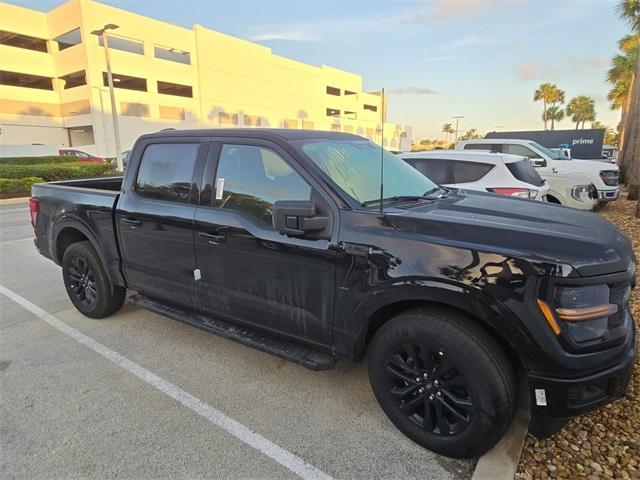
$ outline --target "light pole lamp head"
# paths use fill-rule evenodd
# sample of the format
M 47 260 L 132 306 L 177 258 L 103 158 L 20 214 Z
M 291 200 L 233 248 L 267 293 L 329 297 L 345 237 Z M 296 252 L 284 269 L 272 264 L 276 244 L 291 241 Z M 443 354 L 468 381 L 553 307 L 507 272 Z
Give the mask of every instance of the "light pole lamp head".
M 105 24 L 103 28 L 92 31 L 91 30 L 91 34 L 101 36 L 105 31 L 110 30 L 114 30 L 118 28 L 119 28 L 119 26 L 115 24 Z

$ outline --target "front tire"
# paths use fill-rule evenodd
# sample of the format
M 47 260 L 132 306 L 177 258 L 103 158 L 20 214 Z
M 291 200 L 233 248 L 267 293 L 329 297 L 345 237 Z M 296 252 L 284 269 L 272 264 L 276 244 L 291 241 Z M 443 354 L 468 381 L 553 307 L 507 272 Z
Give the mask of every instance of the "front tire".
M 437 453 L 453 458 L 475 458 L 491 449 L 505 433 L 515 413 L 516 391 L 514 374 L 509 360 L 491 336 L 467 317 L 455 311 L 437 308 L 406 311 L 386 323 L 376 334 L 369 348 L 368 366 L 372 389 L 383 410 L 396 427 L 418 444 Z
M 119 310 L 124 302 L 126 291 L 124 287 L 113 285 L 110 281 L 104 269 L 97 253 L 89 241 L 83 241 L 71 244 L 65 251 L 62 260 L 62 270 L 64 283 L 69 297 L 76 309 L 86 316 L 97 319 L 104 318 Z

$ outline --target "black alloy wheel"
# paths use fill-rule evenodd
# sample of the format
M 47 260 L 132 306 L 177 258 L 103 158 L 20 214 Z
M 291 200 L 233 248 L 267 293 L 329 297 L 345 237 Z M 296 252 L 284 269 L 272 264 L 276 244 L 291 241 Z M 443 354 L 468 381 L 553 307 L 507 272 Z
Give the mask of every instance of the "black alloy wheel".
M 79 303 L 84 306 L 89 308 L 97 301 L 97 287 L 94 273 L 87 261 L 83 257 L 75 256 L 70 259 L 69 270 L 69 279 L 70 283 L 68 287 L 70 291 L 76 298 Z
M 385 368 L 390 381 L 389 393 L 400 410 L 416 425 L 430 433 L 443 436 L 456 435 L 468 427 L 473 415 L 473 405 L 471 395 L 464 378 L 456 366 L 452 358 L 446 354 L 443 348 L 431 348 L 424 344 L 404 344 L 388 356 Z

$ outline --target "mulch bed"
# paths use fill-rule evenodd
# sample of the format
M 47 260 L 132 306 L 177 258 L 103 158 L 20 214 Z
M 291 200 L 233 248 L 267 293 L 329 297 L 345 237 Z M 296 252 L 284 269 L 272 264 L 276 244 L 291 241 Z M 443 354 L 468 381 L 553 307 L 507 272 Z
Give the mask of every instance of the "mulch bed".
M 636 364 L 629 390 L 625 397 L 613 403 L 583 415 L 570 421 L 562 430 L 549 439 L 537 440 L 529 434 L 526 440 L 516 478 L 531 480 L 551 478 L 584 479 L 640 479 L 640 354 L 636 359 Z M 632 241 L 636 257 L 640 260 L 640 220 L 634 217 L 636 203 L 622 198 L 605 206 L 598 212 L 621 229 Z M 631 308 L 637 325 L 640 329 L 640 272 L 637 270 L 638 284 L 631 297 Z

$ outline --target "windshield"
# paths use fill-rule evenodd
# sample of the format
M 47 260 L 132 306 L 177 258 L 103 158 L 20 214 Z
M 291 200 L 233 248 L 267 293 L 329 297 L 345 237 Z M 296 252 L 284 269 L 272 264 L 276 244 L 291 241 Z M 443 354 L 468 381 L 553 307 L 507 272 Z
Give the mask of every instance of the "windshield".
M 381 152 L 384 159 L 384 198 L 407 196 L 421 196 L 437 187 L 437 184 L 426 177 L 398 157 L 388 152 L 372 142 L 364 140 L 335 141 L 331 140 L 304 140 L 296 143 L 299 149 L 329 177 L 339 187 L 348 195 L 360 203 L 370 202 L 380 198 L 380 176 Z
M 554 160 L 571 160 L 558 152 L 556 152 L 545 147 L 535 142 L 530 142 L 530 145 L 534 147 L 543 153 L 551 159 Z

